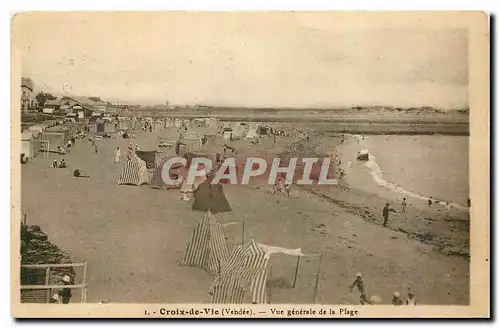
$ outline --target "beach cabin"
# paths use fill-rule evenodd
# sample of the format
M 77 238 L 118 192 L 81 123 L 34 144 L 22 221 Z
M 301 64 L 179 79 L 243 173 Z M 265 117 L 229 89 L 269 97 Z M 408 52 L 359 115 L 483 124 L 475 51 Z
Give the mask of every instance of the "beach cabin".
M 64 133 L 60 132 L 43 132 L 41 138 L 42 140 L 47 142 L 47 145 L 48 149 L 43 149 L 46 151 L 55 151 L 59 145 L 59 147 L 64 147 L 66 139 L 65 141 Z
M 258 130 L 259 126 L 257 125 L 250 125 L 250 126 L 247 133 L 245 137 L 245 139 L 253 139 L 251 140 L 258 138 Z
M 193 121 L 195 126 L 198 127 L 204 127 L 208 126 L 206 124 L 206 120 L 203 118 L 195 118 Z
M 35 146 L 35 142 L 33 134 L 33 132 L 29 131 L 23 131 L 21 135 L 21 152 L 26 158 L 30 159 L 36 156 Z
M 164 126 L 164 122 L 162 121 L 157 120 L 155 121 L 154 121 L 152 125 L 153 129 L 154 132 L 155 130 L 155 132 L 163 130 Z
M 201 138 L 189 137 L 185 138 L 183 138 L 181 142 L 186 145 L 187 150 L 190 151 L 199 151 L 201 148 L 202 143 Z
M 61 125 L 54 127 L 48 132 L 52 132 L 61 133 L 63 134 L 63 141 L 64 143 L 71 138 L 72 130 L 74 127 L 72 126 Z
M 28 130 L 32 132 L 42 133 L 44 129 L 45 128 L 41 125 L 39 124 L 35 124 L 37 125 L 30 126 Z
M 210 118 L 206 119 L 206 126 L 209 128 L 213 129 L 217 128 L 219 122 L 218 119 L 211 117 L 213 118 Z
M 118 130 L 128 130 L 132 129 L 132 122 L 128 120 L 123 120 L 118 123 Z
M 208 133 L 204 135 L 205 140 L 206 140 L 205 144 L 208 145 L 214 144 L 216 143 L 217 135 L 215 134 Z
M 223 132 L 223 136 L 224 140 L 228 141 L 232 140 L 233 129 L 229 129 L 225 128 Z
M 112 122 L 105 122 L 103 132 L 108 133 L 115 133 L 117 129 L 116 128 L 117 124 Z

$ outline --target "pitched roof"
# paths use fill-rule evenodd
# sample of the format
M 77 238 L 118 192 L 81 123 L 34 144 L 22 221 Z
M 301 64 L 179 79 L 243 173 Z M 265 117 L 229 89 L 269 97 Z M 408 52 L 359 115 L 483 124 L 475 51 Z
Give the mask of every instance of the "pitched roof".
M 90 99 L 86 97 L 80 96 L 67 96 L 62 98 L 63 99 L 71 99 L 81 104 L 91 106 L 102 106 L 107 104 L 107 103 L 103 101 L 99 101 L 97 102 Z
M 45 105 L 48 105 L 57 106 L 61 104 L 61 99 L 57 99 L 53 100 L 47 100 L 45 103 Z

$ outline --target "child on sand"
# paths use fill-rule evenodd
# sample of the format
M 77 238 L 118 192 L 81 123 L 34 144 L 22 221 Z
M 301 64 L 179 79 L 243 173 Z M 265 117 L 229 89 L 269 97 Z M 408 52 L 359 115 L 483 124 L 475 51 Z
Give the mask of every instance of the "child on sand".
M 398 306 L 403 305 L 403 301 L 401 300 L 399 292 L 394 292 L 392 302 L 392 304 Z
M 407 204 L 406 202 L 406 198 L 403 198 L 401 205 L 402 205 L 402 212 L 406 212 L 406 208 Z

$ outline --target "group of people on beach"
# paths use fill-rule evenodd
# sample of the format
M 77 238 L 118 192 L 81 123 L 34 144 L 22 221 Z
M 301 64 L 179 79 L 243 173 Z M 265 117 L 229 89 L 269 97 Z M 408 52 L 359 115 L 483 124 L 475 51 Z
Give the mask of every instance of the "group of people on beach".
M 351 293 L 355 286 L 360 294 L 360 305 L 371 304 L 377 304 L 383 301 L 377 296 L 372 296 L 368 299 L 366 291 L 362 273 L 358 272 L 354 281 L 348 288 Z M 404 305 L 416 305 L 416 297 L 414 293 L 409 289 L 408 290 L 407 297 L 405 301 L 403 301 L 399 292 L 397 291 L 393 293 L 392 304 L 397 306 Z
M 391 203 L 387 202 L 382 212 L 383 220 L 383 226 L 386 227 L 389 219 L 389 212 L 393 212 L 396 213 L 395 209 L 389 207 Z M 451 217 L 451 206 L 450 202 L 446 201 L 444 204 L 445 212 L 445 218 L 448 219 Z M 407 209 L 408 204 L 406 198 L 403 198 L 401 202 L 401 213 L 405 213 Z M 432 197 L 430 197 L 427 202 L 428 206 L 429 207 L 430 207 L 435 203 L 439 203 L 439 201 L 434 201 Z M 470 197 L 467 202 L 468 207 L 470 208 L 471 204 L 471 202 Z
M 61 159 L 59 163 L 58 160 L 54 160 L 50 166 L 52 168 L 67 168 L 67 165 L 65 159 Z

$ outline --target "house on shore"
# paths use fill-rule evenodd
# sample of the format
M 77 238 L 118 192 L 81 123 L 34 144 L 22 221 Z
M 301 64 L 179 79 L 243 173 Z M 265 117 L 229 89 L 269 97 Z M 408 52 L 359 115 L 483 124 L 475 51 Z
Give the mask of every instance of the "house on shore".
M 74 96 L 66 96 L 59 99 L 53 100 L 49 100 L 45 103 L 44 107 L 43 112 L 49 114 L 55 114 L 66 115 L 70 114 L 75 117 L 82 118 L 92 117 L 94 113 L 104 114 L 109 103 L 102 101 L 95 101 L 86 97 Z

